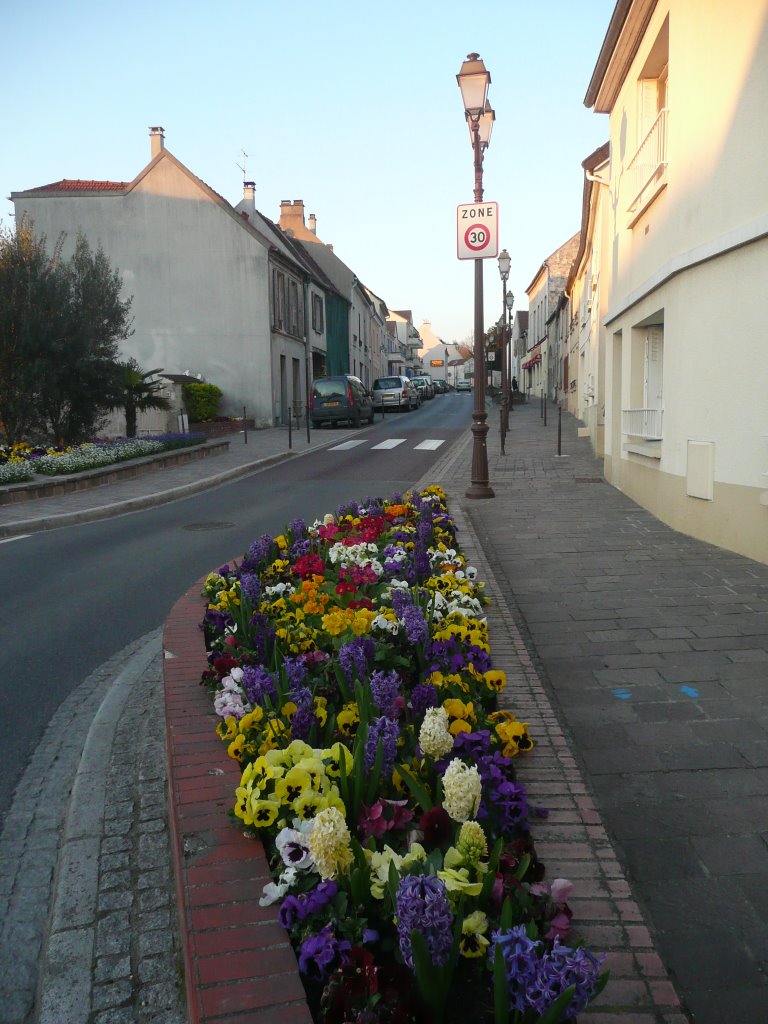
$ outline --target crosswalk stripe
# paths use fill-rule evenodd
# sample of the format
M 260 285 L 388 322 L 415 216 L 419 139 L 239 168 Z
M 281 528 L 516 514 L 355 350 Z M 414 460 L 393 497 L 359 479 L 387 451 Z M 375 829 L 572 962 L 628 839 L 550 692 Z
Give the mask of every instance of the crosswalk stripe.
M 329 449 L 331 451 L 348 450 L 366 443 L 366 441 L 362 439 L 356 439 L 344 442 Z
M 372 450 L 387 449 L 392 449 L 401 444 L 406 442 L 407 438 L 390 438 L 380 443 L 372 446 Z
M 445 439 L 428 439 L 415 446 L 415 450 L 435 450 L 443 444 Z

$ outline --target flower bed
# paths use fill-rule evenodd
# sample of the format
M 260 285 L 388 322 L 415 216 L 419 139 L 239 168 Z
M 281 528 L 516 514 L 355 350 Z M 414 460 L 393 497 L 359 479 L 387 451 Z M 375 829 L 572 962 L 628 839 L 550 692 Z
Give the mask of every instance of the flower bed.
M 442 490 L 431 486 L 420 493 L 344 507 L 311 526 L 296 519 L 282 536 L 259 538 L 236 567 L 225 566 L 207 578 L 205 628 L 210 667 L 204 676 L 220 720 L 217 731 L 243 772 L 231 811 L 240 828 L 264 841 L 275 875 L 259 899 L 263 906 L 279 902 L 278 918 L 292 937 L 313 1018 L 325 1023 L 459 1020 L 493 1021 L 573 1020 L 605 984 L 599 956 L 563 945 L 570 923 L 567 880 L 546 881 L 528 830 L 529 808 L 524 788 L 515 780 L 514 759 L 534 746 L 526 725 L 498 703 L 506 678 L 492 667 L 482 586 L 459 549 Z
M 21 482 L 33 480 L 36 473 L 48 476 L 68 475 L 180 448 L 204 443 L 206 439 L 202 434 L 187 434 L 167 433 L 140 438 L 121 439 L 111 442 L 95 442 L 68 448 L 38 447 L 22 444 L 0 448 L 0 484 Z

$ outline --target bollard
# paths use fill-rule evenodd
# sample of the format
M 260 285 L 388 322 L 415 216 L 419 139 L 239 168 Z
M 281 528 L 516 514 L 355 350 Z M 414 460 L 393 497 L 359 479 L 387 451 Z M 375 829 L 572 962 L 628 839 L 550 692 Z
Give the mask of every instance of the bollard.
M 288 411 L 288 437 L 289 441 L 288 446 L 290 450 L 292 447 L 292 407 L 289 406 Z
M 540 418 L 543 418 L 544 412 L 544 393 L 542 389 L 540 397 Z
M 499 412 L 500 418 L 500 440 L 501 454 L 505 456 L 505 437 L 504 414 L 504 409 L 502 405 Z
M 558 421 L 557 444 L 557 452 L 558 456 L 561 456 L 561 449 L 562 427 L 562 408 L 560 405 L 558 408 Z
M 306 407 L 306 423 L 307 443 L 310 443 L 311 440 L 310 435 L 310 415 L 309 404 Z
M 543 402 L 543 407 L 544 425 L 546 428 L 547 422 L 547 399 L 545 395 Z
M 247 429 L 247 425 L 246 408 L 244 405 L 243 410 L 243 425 L 244 439 L 244 443 L 247 444 L 248 440 Z

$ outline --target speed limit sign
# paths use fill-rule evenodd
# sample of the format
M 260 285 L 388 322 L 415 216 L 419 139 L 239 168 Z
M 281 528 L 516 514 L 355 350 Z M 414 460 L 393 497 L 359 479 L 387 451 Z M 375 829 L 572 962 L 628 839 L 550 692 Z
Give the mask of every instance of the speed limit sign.
M 498 256 L 498 202 L 485 202 L 460 205 L 457 209 L 457 255 L 459 259 L 467 259 L 492 258 Z

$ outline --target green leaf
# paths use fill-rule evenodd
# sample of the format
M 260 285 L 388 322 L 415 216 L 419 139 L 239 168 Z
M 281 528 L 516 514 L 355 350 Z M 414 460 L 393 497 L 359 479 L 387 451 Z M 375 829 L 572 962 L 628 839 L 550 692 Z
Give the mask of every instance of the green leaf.
M 508 930 L 512 927 L 514 918 L 512 901 L 506 896 L 503 903 L 499 920 L 499 926 L 500 930 Z
M 530 854 L 525 854 L 521 859 L 514 873 L 514 877 L 518 880 L 522 881 L 529 868 L 531 860 Z
M 494 1005 L 495 1011 L 494 1018 L 495 1024 L 509 1024 L 509 1002 L 508 985 L 505 962 L 502 947 L 497 944 L 494 951 L 493 973 L 494 989 Z
M 398 766 L 397 771 L 402 777 L 411 794 L 425 812 L 432 809 L 433 803 L 426 787 L 415 778 L 403 764 Z

